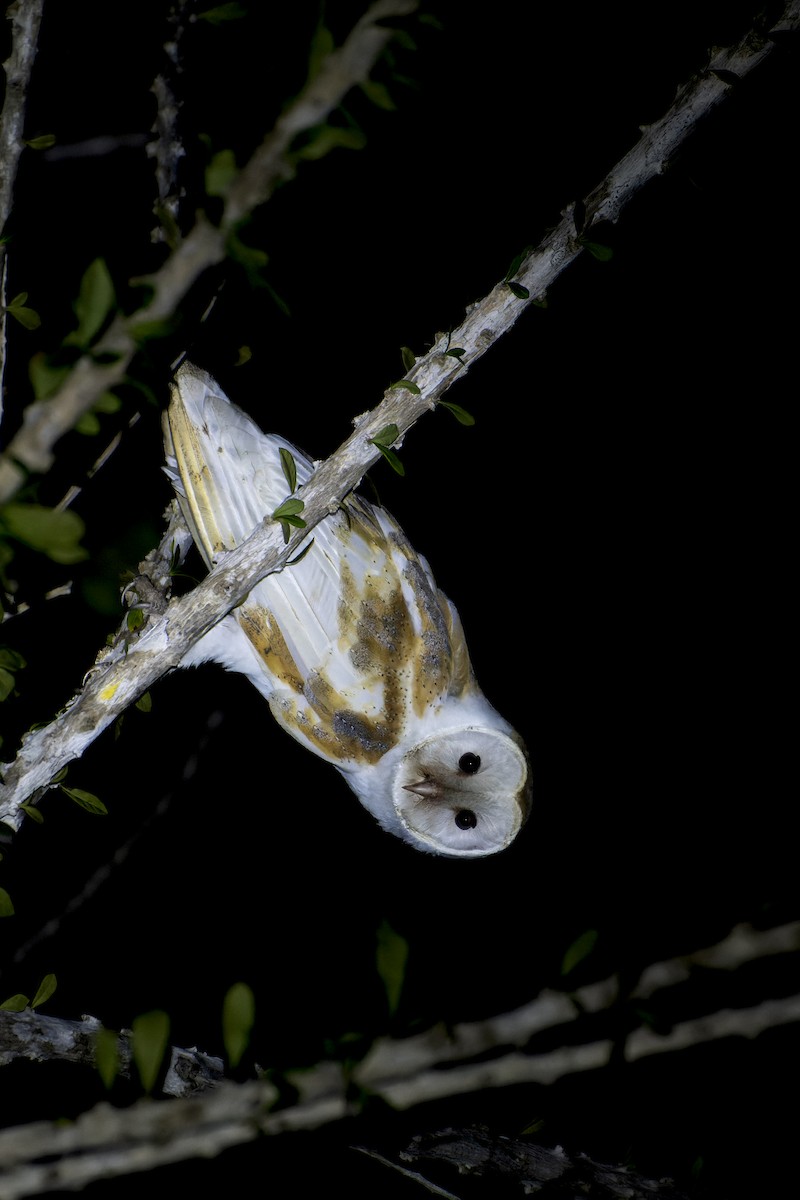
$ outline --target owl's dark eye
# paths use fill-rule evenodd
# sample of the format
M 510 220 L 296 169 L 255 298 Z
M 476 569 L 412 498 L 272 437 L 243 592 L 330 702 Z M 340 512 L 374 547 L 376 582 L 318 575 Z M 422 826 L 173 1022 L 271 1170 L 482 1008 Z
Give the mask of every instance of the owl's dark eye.
M 474 812 L 465 809 L 458 812 L 455 816 L 455 823 L 459 829 L 465 830 L 475 828 L 477 824 L 477 818 Z
M 459 760 L 459 768 L 463 773 L 474 774 L 479 770 L 481 764 L 481 760 L 479 756 L 473 753 L 464 753 Z

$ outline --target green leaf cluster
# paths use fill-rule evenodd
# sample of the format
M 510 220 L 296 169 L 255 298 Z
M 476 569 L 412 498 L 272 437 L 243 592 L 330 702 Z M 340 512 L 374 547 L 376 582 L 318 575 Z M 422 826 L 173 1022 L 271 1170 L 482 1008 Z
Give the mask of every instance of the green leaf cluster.
M 55 974 L 48 974 L 42 979 L 32 1001 L 25 994 L 18 993 L 10 997 L 0 1004 L 0 1009 L 19 1013 L 29 1007 L 34 1009 L 45 1003 L 53 994 L 58 986 Z
M 283 530 L 284 542 L 288 542 L 291 534 L 291 527 L 300 528 L 306 528 L 306 522 L 298 515 L 305 507 L 304 502 L 298 498 L 290 497 L 274 510 L 272 517 L 280 522 Z
M 27 305 L 28 292 L 21 292 L 10 301 L 6 307 L 6 312 L 21 324 L 24 328 L 33 331 L 41 326 L 41 319 L 38 313 Z

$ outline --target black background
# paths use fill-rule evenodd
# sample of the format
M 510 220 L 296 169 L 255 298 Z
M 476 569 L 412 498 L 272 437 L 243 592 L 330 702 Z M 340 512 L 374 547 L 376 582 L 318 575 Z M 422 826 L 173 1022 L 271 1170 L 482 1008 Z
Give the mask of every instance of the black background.
M 667 172 L 638 196 L 617 226 L 597 233 L 615 252 L 608 263 L 585 255 L 449 395 L 477 418 L 465 429 L 443 411 L 422 419 L 403 445 L 404 479 L 379 466 L 372 481 L 459 608 L 482 689 L 526 737 L 533 761 L 536 806 L 519 841 L 499 858 L 461 864 L 420 855 L 379 831 L 334 771 L 286 738 L 248 683 L 211 666 L 160 681 L 149 714 L 133 711 L 70 769 L 68 782 L 100 794 L 110 815 L 93 819 L 55 792 L 5 851 L 4 880 L 18 911 L 3 927 L 3 993 L 33 992 L 46 971 L 60 984 L 46 1011 L 72 1019 L 88 1012 L 115 1028 L 154 1007 L 170 1013 L 173 1042 L 219 1054 L 221 997 L 236 979 L 252 985 L 259 1005 L 251 1059 L 272 1068 L 316 1061 L 351 1033 L 363 1038 L 503 1011 L 558 983 L 563 952 L 587 928 L 600 934 L 580 979 L 597 979 L 716 941 L 740 920 L 770 923 L 797 915 L 790 796 L 781 765 L 786 739 L 789 416 L 796 387 L 796 50 L 784 43 L 693 136 Z M 48 719 L 70 696 L 118 617 L 118 577 L 156 543 L 169 491 L 161 467 L 159 420 L 173 359 L 185 349 L 256 419 L 322 459 L 402 371 L 401 345 L 422 354 L 574 200 L 591 190 L 717 45 L 735 41 L 752 23 L 750 5 L 729 2 L 624 8 L 498 3 L 488 8 L 439 3 L 440 27 L 404 22 L 418 49 L 395 52 L 406 86 L 379 69 L 398 107 L 386 113 L 355 94 L 345 104 L 368 144 L 301 167 L 241 235 L 270 254 L 266 276 L 291 315 L 229 265 L 199 282 L 172 336 L 148 344 L 130 373 L 152 390 L 151 404 L 132 386 L 98 438 L 64 438 L 55 470 L 37 484 L 40 501 L 54 504 L 137 409 L 142 417 L 77 500 L 92 558 L 68 571 L 19 556 L 14 565 L 32 609 L 8 634 L 30 663 L 4 713 L 5 757 L 29 723 Z M 435 1111 L 377 1119 L 371 1135 L 391 1147 L 420 1129 L 481 1120 L 510 1135 L 541 1117 L 541 1141 L 678 1179 L 713 1197 L 754 1194 L 779 1177 L 795 1115 L 779 1089 L 797 1050 L 792 1028 L 559 1083 L 469 1096 Z M 28 400 L 27 359 L 54 350 L 74 323 L 70 308 L 82 271 L 96 255 L 106 258 L 124 304 L 135 294 L 124 282 L 158 266 L 164 251 L 152 242 L 153 169 L 142 145 L 95 157 L 24 154 L 11 227 L 9 296 L 25 289 L 44 322 L 34 334 L 10 328 L 5 438 Z M 99 135 L 147 135 L 156 112 L 149 86 L 163 64 L 167 4 L 46 6 L 25 133 L 55 133 L 60 147 Z M 193 22 L 181 40 L 184 219 L 190 223 L 208 152 L 233 147 L 241 163 L 302 81 L 317 6 L 303 3 L 279 17 L 267 5 L 222 28 Z M 62 1115 L 103 1096 L 99 1083 L 60 1069 L 7 1068 L 3 1111 L 8 1120 Z M 385 920 L 411 944 L 400 1011 L 390 1020 L 374 963 L 376 928 Z M 294 1142 L 222 1160 L 220 1170 L 292 1171 L 291 1195 L 315 1191 L 321 1180 Z M 392 1182 L 345 1150 L 348 1130 L 319 1159 L 354 1194 L 387 1194 Z M 330 3 L 325 17 L 340 37 L 358 6 Z M 37 595 L 69 575 L 74 596 L 44 604 Z M 768 987 L 791 987 L 790 967 Z

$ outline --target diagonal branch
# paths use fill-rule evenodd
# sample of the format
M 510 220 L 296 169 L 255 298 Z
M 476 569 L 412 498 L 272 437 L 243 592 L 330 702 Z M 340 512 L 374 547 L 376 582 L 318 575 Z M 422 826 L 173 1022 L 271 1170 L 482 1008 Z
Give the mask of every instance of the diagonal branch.
M 284 546 L 277 523 L 268 521 L 226 557 L 192 594 L 171 602 L 165 613 L 150 620 L 138 642 L 125 653 L 118 649 L 99 659 L 84 687 L 51 724 L 27 736 L 0 789 L 0 820 L 17 829 L 22 819 L 20 805 L 66 765 L 80 756 L 96 737 L 159 678 L 179 665 L 184 654 L 208 629 L 245 598 L 258 581 L 287 563 L 316 525 L 342 501 L 380 456 L 371 440 L 389 423 L 398 426 L 398 441 L 494 343 L 515 324 L 519 317 L 584 250 L 583 239 L 597 221 L 615 221 L 642 186 L 664 171 L 669 159 L 700 121 L 732 91 L 731 75 L 741 76 L 765 61 L 774 46 L 773 33 L 800 29 L 800 0 L 790 0 L 781 18 L 765 34 L 752 31 L 734 47 L 715 51 L 702 71 L 681 88 L 666 115 L 645 130 L 640 140 L 584 201 L 585 220 L 578 230 L 573 207 L 525 260 L 512 283 L 527 290 L 529 299 L 521 299 L 507 282 L 499 283 L 485 298 L 470 308 L 462 324 L 448 337 L 440 336 L 430 351 L 407 372 L 410 388 L 392 388 L 373 411 L 358 419 L 355 431 L 333 456 L 316 470 L 304 491 L 306 530 L 296 533 Z M 190 277 L 202 256 L 202 242 L 208 236 L 222 254 L 222 233 L 202 221 L 165 264 L 154 303 L 158 314 L 174 285 L 163 282 L 169 276 Z M 85 398 L 105 368 L 83 358 L 70 378 L 85 375 L 85 385 L 75 390 Z M 376 9 L 399 11 L 387 3 L 370 8 L 374 22 Z M 308 100 L 318 119 L 317 101 Z

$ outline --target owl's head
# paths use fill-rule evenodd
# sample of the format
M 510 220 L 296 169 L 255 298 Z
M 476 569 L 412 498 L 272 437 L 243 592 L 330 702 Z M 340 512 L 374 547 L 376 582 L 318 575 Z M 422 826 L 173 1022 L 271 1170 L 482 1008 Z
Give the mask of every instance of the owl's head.
M 522 741 L 514 734 L 479 726 L 466 726 L 434 733 L 403 756 L 393 775 L 392 800 L 405 839 L 422 851 L 453 857 L 478 857 L 495 853 L 509 846 L 528 817 L 531 793 L 530 769 Z

